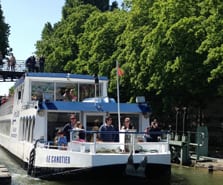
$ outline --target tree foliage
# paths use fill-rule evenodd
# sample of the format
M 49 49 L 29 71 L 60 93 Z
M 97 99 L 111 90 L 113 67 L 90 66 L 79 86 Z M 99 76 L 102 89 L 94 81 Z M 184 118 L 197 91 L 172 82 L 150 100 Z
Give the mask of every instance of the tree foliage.
M 0 52 L 2 53 L 3 57 L 8 53 L 7 49 L 9 46 L 8 38 L 10 33 L 10 27 L 6 22 L 5 24 L 5 19 L 3 15 L 3 10 L 2 12 L 1 3 L 0 6 Z
M 212 0 L 190 0 L 186 1 L 178 0 L 131 0 L 125 1 L 127 9 L 111 9 L 114 11 L 101 11 L 93 4 L 85 4 L 79 0 L 67 0 L 63 9 L 63 16 L 61 21 L 52 26 L 48 22 L 44 27 L 41 40 L 37 42 L 37 53 L 45 55 L 47 59 L 47 71 L 56 72 L 69 72 L 76 73 L 105 75 L 110 79 L 109 88 L 110 95 L 116 97 L 116 78 L 115 65 L 117 60 L 125 73 L 120 80 L 120 99 L 125 102 L 130 101 L 134 101 L 136 96 L 145 96 L 150 102 L 156 111 L 160 113 L 170 111 L 176 106 L 198 107 L 200 108 L 205 107 L 206 103 L 216 97 L 223 96 L 223 53 L 223 5 L 220 1 Z

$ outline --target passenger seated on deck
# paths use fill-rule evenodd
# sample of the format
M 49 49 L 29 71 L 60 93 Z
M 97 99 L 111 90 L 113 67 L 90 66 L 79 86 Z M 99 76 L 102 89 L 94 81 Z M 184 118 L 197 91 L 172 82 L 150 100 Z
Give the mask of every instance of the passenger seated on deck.
M 77 100 L 77 96 L 75 94 L 74 89 L 70 89 L 70 98 L 72 102 L 76 102 Z
M 67 143 L 67 139 L 65 135 L 64 137 L 64 133 L 60 130 L 58 132 L 58 141 L 57 139 L 58 147 L 59 149 L 66 150 Z
M 65 91 L 63 95 L 63 100 L 66 101 L 71 101 L 71 98 L 70 94 L 69 89 L 65 89 Z

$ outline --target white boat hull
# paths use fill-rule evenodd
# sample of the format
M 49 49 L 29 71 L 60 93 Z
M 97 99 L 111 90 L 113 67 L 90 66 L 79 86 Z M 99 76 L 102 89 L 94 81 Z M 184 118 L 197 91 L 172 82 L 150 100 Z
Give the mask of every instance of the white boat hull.
M 89 75 L 80 75 L 70 74 L 68 79 L 67 74 L 49 73 L 28 73 L 17 82 L 15 89 L 15 94 L 0 106 L 0 145 L 7 150 L 21 161 L 26 169 L 28 174 L 35 177 L 47 179 L 65 178 L 96 177 L 116 176 L 117 177 L 137 177 L 144 178 L 155 177 L 160 174 L 170 176 L 171 172 L 171 156 L 169 148 L 168 140 L 161 142 L 143 142 L 142 133 L 149 124 L 150 107 L 145 103 L 117 103 L 110 100 L 107 96 L 108 79 L 104 77 L 100 77 L 99 86 L 102 98 L 93 98 L 94 102 L 84 101 L 83 98 L 95 91 L 95 79 Z M 134 133 L 128 131 L 128 137 L 124 138 L 125 133 L 116 134 L 117 136 L 115 142 L 96 142 L 96 137 L 97 133 L 92 132 L 93 123 L 95 119 L 99 119 L 102 125 L 109 113 L 113 118 L 113 123 L 118 133 L 121 127 L 119 118 L 120 114 L 124 117 L 126 116 L 131 117 L 134 122 L 135 128 Z M 55 135 L 55 129 L 61 128 L 70 121 L 68 115 L 74 112 L 85 128 L 85 142 L 78 142 L 74 139 L 71 140 L 65 150 L 59 150 L 57 144 L 53 144 Z M 61 93 L 67 88 L 72 89 L 76 89 L 78 96 L 77 102 L 68 102 L 61 99 Z M 94 143 L 88 136 L 94 136 Z M 132 133 L 131 141 L 126 141 Z

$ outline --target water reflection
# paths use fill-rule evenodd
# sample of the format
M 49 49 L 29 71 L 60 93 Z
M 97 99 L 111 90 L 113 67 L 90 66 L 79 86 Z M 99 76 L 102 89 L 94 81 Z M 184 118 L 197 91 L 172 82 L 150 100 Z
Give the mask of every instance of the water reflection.
M 209 174 L 207 169 L 203 169 L 189 168 L 178 166 L 172 166 L 172 175 L 170 180 L 162 179 L 162 173 L 160 179 L 150 180 L 142 180 L 139 182 L 134 181 L 133 179 L 126 181 L 121 180 L 117 179 L 105 179 L 97 180 L 91 180 L 86 178 L 85 180 L 62 181 L 61 182 L 49 181 L 42 180 L 28 176 L 27 175 L 26 171 L 22 169 L 20 165 L 7 153 L 0 146 L 0 164 L 4 164 L 9 170 L 12 176 L 12 185 L 75 185 L 87 185 L 91 184 L 104 185 L 124 184 L 133 185 L 211 185 L 222 185 L 223 179 L 223 172 L 214 172 L 213 174 Z
M 223 172 L 219 171 L 217 172 L 216 170 L 213 174 L 209 173 L 208 174 L 208 169 L 204 168 L 205 169 L 191 168 L 184 167 L 178 166 L 173 166 L 172 169 L 171 185 L 220 185 L 220 184 L 222 185 L 223 179 Z

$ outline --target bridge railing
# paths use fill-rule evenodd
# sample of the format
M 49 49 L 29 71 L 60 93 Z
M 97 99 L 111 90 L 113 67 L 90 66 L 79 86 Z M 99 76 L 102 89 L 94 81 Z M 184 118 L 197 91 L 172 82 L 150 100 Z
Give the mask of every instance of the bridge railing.
M 25 72 L 26 71 L 25 60 L 16 60 L 15 71 L 18 72 Z M 0 71 L 11 71 L 9 66 L 8 65 L 7 61 L 2 61 L 5 63 L 1 65 L 0 66 Z

